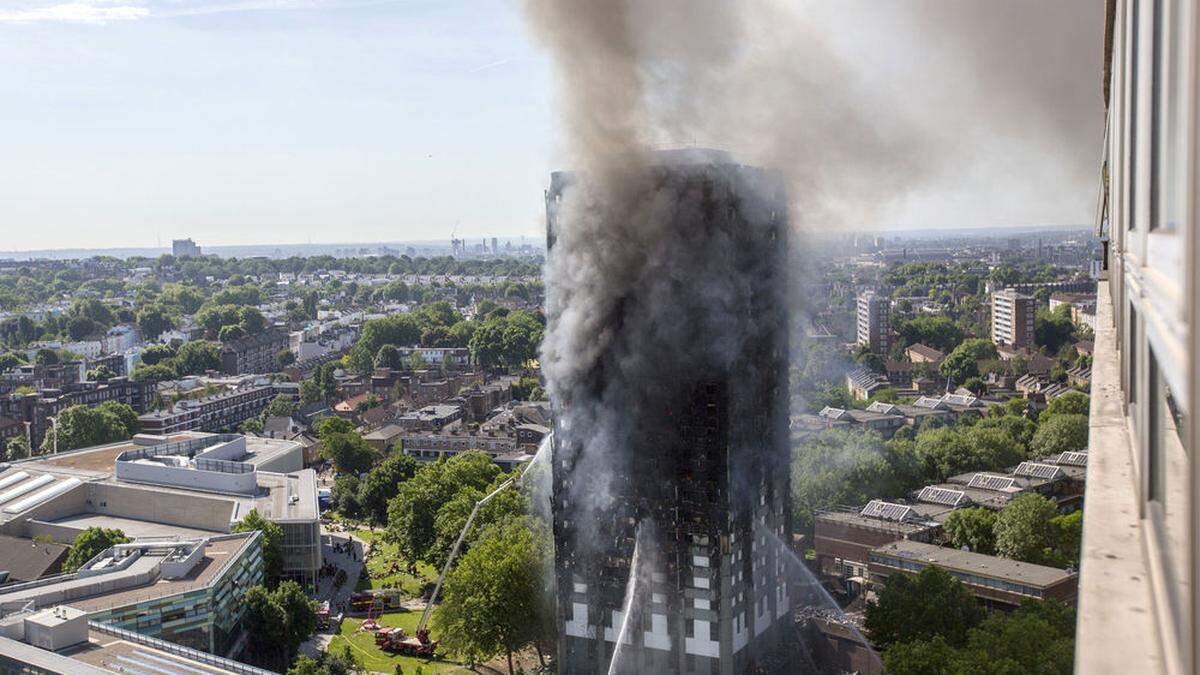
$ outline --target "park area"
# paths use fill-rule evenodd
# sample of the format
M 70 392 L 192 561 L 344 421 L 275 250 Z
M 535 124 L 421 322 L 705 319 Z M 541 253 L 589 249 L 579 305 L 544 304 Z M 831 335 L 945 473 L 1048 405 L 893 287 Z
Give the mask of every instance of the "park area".
M 370 545 L 371 551 L 366 558 L 366 569 L 370 576 L 359 580 L 354 590 L 399 589 L 404 597 L 423 598 L 426 587 L 431 591 L 439 572 L 426 563 L 417 563 L 415 576 L 409 572 L 408 563 L 399 554 L 396 544 L 383 541 L 382 532 L 365 529 L 354 529 L 351 534 L 356 538 Z
M 439 673 L 468 673 L 473 672 L 453 660 L 442 660 L 446 657 L 440 654 L 434 659 L 421 658 L 388 653 L 376 646 L 374 632 L 360 630 L 362 618 L 347 618 L 343 622 L 337 635 L 333 636 L 329 646 L 329 652 L 340 655 L 347 645 L 365 669 L 372 671 L 386 673 L 402 672 L 395 669 L 398 664 L 405 675 L 420 673 L 431 675 Z M 410 634 L 414 634 L 421 615 L 420 611 L 401 610 L 381 615 L 377 620 L 381 627 L 400 627 Z

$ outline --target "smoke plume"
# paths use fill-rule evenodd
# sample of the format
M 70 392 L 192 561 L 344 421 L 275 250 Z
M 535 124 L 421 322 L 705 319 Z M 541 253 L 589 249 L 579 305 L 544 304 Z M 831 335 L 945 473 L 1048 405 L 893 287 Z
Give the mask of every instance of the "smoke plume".
M 532 33 L 548 52 L 557 71 L 567 167 L 596 171 L 629 166 L 629 158 L 654 147 L 696 145 L 730 150 L 741 162 L 782 170 L 793 202 L 792 222 L 804 228 L 852 228 L 1061 224 L 1087 223 L 1094 200 L 1103 117 L 1100 88 L 1103 0 L 939 0 L 803 2 L 780 0 L 613 0 L 525 0 Z

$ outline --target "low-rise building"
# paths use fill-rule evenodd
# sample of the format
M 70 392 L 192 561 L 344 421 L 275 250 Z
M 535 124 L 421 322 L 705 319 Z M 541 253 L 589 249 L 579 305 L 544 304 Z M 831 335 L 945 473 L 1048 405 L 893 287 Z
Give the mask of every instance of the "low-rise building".
M 945 354 L 937 349 L 920 343 L 916 343 L 906 348 L 905 352 L 907 356 L 912 363 L 928 363 L 937 366 L 945 359 Z
M 1077 575 L 1070 571 L 961 550 L 913 540 L 902 539 L 885 544 L 872 550 L 869 556 L 869 573 L 872 583 L 882 581 L 895 574 L 914 576 L 930 565 L 937 566 L 956 578 L 984 604 L 999 608 L 1014 609 L 1027 600 L 1055 600 L 1074 606 L 1077 589 Z
M 15 393 L 0 397 L 0 417 L 18 421 L 23 425 L 28 424 L 28 433 L 33 447 L 38 447 L 51 427 L 51 419 L 67 408 L 76 405 L 94 407 L 106 402 L 114 402 L 129 405 L 137 414 L 149 409 L 153 394 L 153 384 L 146 382 L 137 382 L 124 377 L 115 377 L 103 382 L 76 382 L 59 389 L 42 389 L 33 393 Z
M 144 433 L 166 435 L 187 431 L 202 431 L 215 432 L 236 430 L 242 422 L 258 416 L 277 395 L 291 395 L 292 389 L 281 386 L 289 383 L 247 386 L 201 398 L 182 400 L 168 409 L 150 412 L 139 416 L 139 422 Z

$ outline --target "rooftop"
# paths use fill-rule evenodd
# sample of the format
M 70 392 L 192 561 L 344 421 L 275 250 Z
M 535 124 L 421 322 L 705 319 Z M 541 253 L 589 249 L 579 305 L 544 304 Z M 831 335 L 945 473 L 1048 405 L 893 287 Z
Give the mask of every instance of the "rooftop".
M 1043 588 L 1074 579 L 1076 575 L 1065 570 L 966 551 L 908 540 L 899 540 L 874 549 L 871 554 L 889 556 L 934 565 L 949 571 L 959 571 L 1006 580 Z

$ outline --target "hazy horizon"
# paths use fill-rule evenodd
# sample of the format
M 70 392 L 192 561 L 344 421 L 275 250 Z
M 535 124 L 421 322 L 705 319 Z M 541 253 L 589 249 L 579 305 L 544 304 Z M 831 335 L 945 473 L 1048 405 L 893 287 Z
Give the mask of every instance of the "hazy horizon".
M 550 171 L 570 166 L 558 112 L 561 95 L 549 60 L 528 34 L 520 3 L 501 0 L 15 0 L 0 7 L 0 58 L 13 65 L 0 74 L 0 85 L 11 93 L 0 116 L 8 136 L 0 163 L 0 215 L 6 252 L 156 247 L 189 236 L 203 246 L 245 246 L 276 242 L 386 242 L 508 236 L 542 237 L 544 192 Z M 930 25 L 927 2 L 916 0 L 899 9 L 860 3 L 806 2 L 794 18 L 797 36 L 812 30 L 826 39 L 840 69 L 835 86 L 869 90 L 864 120 L 890 147 L 926 155 L 907 157 L 912 185 L 855 183 L 864 206 L 852 203 L 838 222 L 849 232 L 926 228 L 1072 227 L 1092 219 L 1103 113 L 1099 97 L 1100 3 L 1074 0 L 1072 7 L 1096 5 L 1096 17 L 1032 6 L 999 10 L 1039 28 L 998 40 L 995 27 L 968 12 Z M 1041 61 L 1021 54 L 1049 51 L 1049 35 L 1064 58 Z M 1027 80 L 1035 96 L 1009 96 L 1013 81 Z M 1081 119 L 1046 121 L 1048 110 L 1067 110 Z M 852 151 L 859 139 L 833 137 Z M 806 61 L 803 70 L 819 71 L 823 63 Z M 831 112 L 818 112 L 813 134 Z M 946 56 L 965 49 L 968 59 Z

